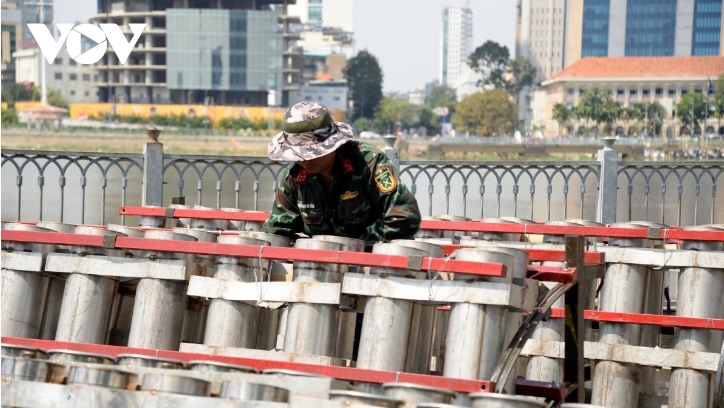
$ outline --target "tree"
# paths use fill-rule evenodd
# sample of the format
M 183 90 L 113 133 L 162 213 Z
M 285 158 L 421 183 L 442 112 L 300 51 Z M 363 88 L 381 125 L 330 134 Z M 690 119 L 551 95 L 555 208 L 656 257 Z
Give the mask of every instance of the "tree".
M 497 88 L 507 89 L 508 84 L 505 77 L 508 69 L 510 54 L 507 46 L 502 46 L 496 42 L 488 40 L 482 45 L 476 48 L 474 52 L 468 57 L 468 64 L 472 70 L 482 75 L 484 84 L 493 86 Z
M 17 125 L 18 121 L 18 117 L 16 111 L 13 109 L 2 109 L 1 114 L 1 120 L 2 126 L 13 126 Z
M 713 115 L 717 118 L 718 122 L 717 127 L 717 133 L 721 127 L 721 120 L 724 116 L 724 75 L 720 75 L 717 80 L 717 82 L 713 92 L 714 96 L 713 107 Z
M 375 109 L 382 99 L 382 92 L 383 74 L 376 57 L 367 51 L 362 49 L 355 57 L 350 59 L 344 72 L 350 92 L 350 98 L 353 102 L 352 120 L 362 117 L 373 117 Z
M 371 121 L 367 118 L 363 117 L 359 118 L 353 122 L 353 124 L 357 132 L 361 132 L 369 130 L 371 125 Z
M 456 115 L 454 119 L 454 124 L 456 128 L 476 134 L 481 135 L 498 135 L 513 131 L 517 122 L 518 106 L 513 102 L 509 93 L 501 88 L 496 90 L 474 93 L 464 98 L 458 105 Z
M 403 127 L 408 127 L 414 124 L 416 116 L 413 108 L 406 100 L 392 95 L 392 96 L 384 96 L 375 110 L 375 121 L 377 126 L 382 130 L 391 133 L 395 131 L 397 122 Z
M 439 85 L 432 90 L 430 94 L 425 97 L 425 104 L 429 107 L 434 109 L 443 106 L 447 107 L 451 115 L 453 113 L 457 104 L 457 95 L 455 89 L 446 85 Z
M 575 119 L 575 109 L 564 104 L 560 103 L 557 103 L 553 106 L 552 117 L 559 125 L 559 133 L 562 133 L 560 129 L 564 128 L 565 124 L 574 119 Z
M 530 61 L 529 59 L 520 57 L 509 61 L 508 67 L 508 71 L 512 78 L 511 80 L 507 81 L 506 89 L 513 95 L 517 102 L 519 99 L 519 95 L 522 89 L 533 84 L 537 74 L 537 70 Z
M 34 101 L 41 101 L 41 89 L 37 86 L 30 87 L 21 83 L 12 83 L 6 90 L 2 91 L 2 100 L 8 103 L 8 107 L 14 107 L 15 102 Z M 62 107 L 67 107 L 67 105 L 60 93 L 52 89 L 48 89 L 48 104 L 53 106 Z
M 440 116 L 436 115 L 431 107 L 423 105 L 417 109 L 418 126 L 426 128 L 428 135 L 438 134 L 440 132 L 441 128 Z
M 691 92 L 682 96 L 680 101 L 676 107 L 676 115 L 688 129 L 690 127 L 692 120 L 691 114 L 693 110 L 693 117 L 694 127 L 698 126 L 699 122 L 705 118 L 706 102 L 704 94 L 697 92 Z
M 620 115 L 621 105 L 614 100 L 609 93 L 598 88 L 593 89 L 582 91 L 579 99 L 579 103 L 576 108 L 576 113 L 579 118 L 590 120 L 596 123 L 596 127 L 600 130 L 600 123 L 611 125 Z

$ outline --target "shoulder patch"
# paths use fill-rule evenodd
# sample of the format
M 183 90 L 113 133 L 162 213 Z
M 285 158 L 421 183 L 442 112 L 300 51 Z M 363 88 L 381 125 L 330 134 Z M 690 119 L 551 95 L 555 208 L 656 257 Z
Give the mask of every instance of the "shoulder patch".
M 303 183 L 307 181 L 309 173 L 304 169 L 300 169 L 299 173 L 296 179 L 296 182 L 299 183 Z
M 342 161 L 343 166 L 346 173 L 350 173 L 354 172 L 354 167 L 352 164 L 351 160 L 348 158 L 343 158 Z
M 374 174 L 374 179 L 380 192 L 385 194 L 390 192 L 394 190 L 397 186 L 397 181 L 393 174 L 393 173 L 389 166 L 382 166 L 377 169 Z

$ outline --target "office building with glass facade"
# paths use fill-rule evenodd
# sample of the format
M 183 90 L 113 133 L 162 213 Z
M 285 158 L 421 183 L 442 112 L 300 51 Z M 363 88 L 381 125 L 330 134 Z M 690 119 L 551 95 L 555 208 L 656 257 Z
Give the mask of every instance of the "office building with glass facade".
M 273 11 L 194 9 L 168 9 L 166 18 L 167 32 L 167 84 L 173 100 L 180 100 L 185 103 L 202 102 L 210 95 L 217 101 L 224 99 L 228 103 L 259 105 L 265 103 L 269 91 L 282 92 L 282 33 L 277 28 L 277 14 Z
M 238 1 L 234 0 L 129 0 L 122 2 L 98 1 L 99 13 L 91 18 L 91 22 L 117 24 L 127 33 L 131 33 L 128 24 L 146 24 L 145 29 L 125 64 L 120 64 L 115 54 L 109 51 L 94 67 L 99 79 L 93 83 L 98 89 L 98 102 L 135 103 L 195 103 L 252 105 L 256 106 L 279 105 L 287 88 L 286 76 L 294 76 L 294 69 L 285 65 L 285 61 L 293 56 L 288 55 L 289 39 L 285 27 L 283 0 Z M 277 2 L 276 10 L 269 6 Z
M 724 19 L 722 0 L 582 0 L 578 1 L 568 0 L 566 10 L 567 27 L 566 32 L 565 65 L 569 66 L 581 58 L 603 56 L 613 57 L 634 56 L 701 56 L 724 55 L 724 45 L 721 40 L 724 27 L 721 23 Z M 524 5 L 526 0 L 520 0 Z

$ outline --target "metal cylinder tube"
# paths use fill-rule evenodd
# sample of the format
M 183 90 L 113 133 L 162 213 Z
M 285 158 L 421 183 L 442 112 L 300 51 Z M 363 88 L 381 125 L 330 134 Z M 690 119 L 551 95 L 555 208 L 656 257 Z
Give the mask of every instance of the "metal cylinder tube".
M 600 301 L 600 310 L 605 311 L 631 313 L 643 313 L 645 309 L 647 288 L 646 284 L 651 271 L 645 266 L 614 263 L 607 265 L 605 282 L 601 290 Z M 596 405 L 633 407 L 637 405 L 641 373 L 640 367 L 607 361 L 603 361 L 596 364 L 592 383 L 593 391 L 592 403 Z M 641 325 L 601 322 L 599 326 L 598 341 L 602 343 L 613 344 L 639 345 L 642 337 Z M 624 247 L 650 247 L 651 243 L 644 239 L 637 239 L 611 238 L 609 245 Z M 613 226 L 624 228 L 647 228 L 643 226 L 632 224 L 614 224 Z
M 116 224 L 108 224 L 107 229 L 110 231 L 115 231 L 124 234 L 129 237 L 137 238 L 141 238 L 145 237 L 145 231 L 139 228 L 128 227 Z M 140 257 L 143 251 L 137 250 L 125 250 L 126 256 L 136 257 Z
M 444 403 L 452 403 L 456 396 L 455 392 L 449 390 L 415 384 L 397 382 L 399 383 L 386 383 L 382 385 L 384 390 L 385 396 L 395 399 L 401 400 L 407 403 L 429 402 Z
M 367 299 L 364 311 L 364 316 L 360 338 L 356 367 L 361 368 L 392 371 L 403 371 L 405 367 L 406 353 L 400 351 L 408 344 L 413 302 L 405 300 L 380 297 L 373 297 Z M 373 246 L 373 253 L 393 255 L 406 255 L 429 256 L 429 253 L 421 249 L 385 243 L 378 243 Z M 378 275 L 410 276 L 410 271 L 399 269 L 374 267 L 370 269 L 370 274 Z
M 405 372 L 425 374 L 429 371 L 432 348 L 432 340 L 434 332 L 433 319 L 435 306 L 430 306 L 419 303 L 415 303 L 413 307 L 407 351 L 406 367 Z M 392 243 L 398 245 L 413 248 L 421 249 L 427 252 L 429 257 L 434 258 L 442 258 L 444 255 L 444 248 L 437 244 L 426 241 L 404 240 L 393 240 Z M 424 278 L 424 273 L 419 277 Z
M 18 242 L 2 240 L 0 243 L 3 250 L 15 251 L 34 252 L 45 254 L 56 251 L 56 246 L 51 244 L 44 244 L 32 243 Z M 43 228 L 26 224 L 18 223 L 6 223 L 2 229 L 19 231 L 40 232 L 55 232 L 52 230 L 47 228 Z
M 447 336 L 447 348 L 445 365 L 443 376 L 448 377 L 470 379 L 478 379 L 480 375 L 489 378 L 493 368 L 503 350 L 506 338 L 506 327 L 507 309 L 497 306 L 492 306 L 464 303 L 455 303 L 451 307 Z M 485 248 L 458 249 L 455 259 L 482 262 L 492 262 L 504 264 L 509 271 L 513 271 L 515 262 L 513 256 L 502 252 L 490 251 Z M 455 276 L 455 280 L 475 280 L 468 276 Z M 498 278 L 489 279 L 495 281 L 506 280 Z
M 719 319 L 724 318 L 724 269 L 706 269 L 692 266 L 684 269 L 680 272 L 678 282 L 678 291 L 677 316 Z M 689 369 L 673 369 L 670 378 L 669 399 L 668 403 L 670 407 L 706 407 L 712 393 L 711 386 L 712 382 L 709 374 Z M 722 342 L 722 332 L 717 330 L 676 328 L 674 336 L 674 349 L 684 351 L 719 353 Z M 708 243 L 701 243 L 699 247 L 706 247 Z
M 265 308 L 260 311 L 258 324 L 257 326 L 256 349 L 265 350 L 271 350 L 275 348 L 279 331 L 279 323 L 280 309 L 275 309 Z M 292 244 L 290 238 L 284 236 L 255 231 L 239 231 L 239 236 L 267 241 L 272 247 L 288 247 Z M 267 267 L 269 272 L 273 274 L 286 274 L 286 271 L 281 262 L 270 261 Z
M 55 276 L 48 276 L 48 285 L 45 303 L 41 323 L 39 337 L 41 339 L 51 340 L 55 339 L 65 287 L 66 279 Z
M 482 392 L 469 394 L 472 408 L 546 408 L 548 405 L 544 403 L 528 397 L 523 397 L 511 395 L 498 394 L 490 392 Z
M 79 246 L 71 246 L 71 252 L 82 256 L 91 255 L 117 257 L 126 257 L 126 251 L 119 249 L 110 249 L 101 247 Z M 108 229 L 89 226 L 77 226 L 74 231 L 75 234 L 105 236 L 109 235 L 114 236 L 120 236 L 125 237 L 126 235 L 120 232 L 108 230 Z
M 235 230 L 242 231 L 251 231 L 262 232 L 264 231 L 263 227 L 264 221 L 247 221 L 229 220 L 228 230 L 235 231 Z M 240 209 L 230 208 L 221 208 L 222 211 L 236 212 L 255 213 L 262 213 L 259 211 L 245 211 Z
M 246 303 L 219 299 L 211 299 L 207 316 L 203 342 L 206 345 L 254 349 L 256 343 L 260 308 Z M 257 276 L 264 276 L 269 263 L 263 260 L 261 265 L 257 258 L 217 257 L 217 264 L 213 278 L 228 281 L 255 282 L 254 268 L 257 270 Z M 255 245 L 269 245 L 268 241 L 244 237 L 219 235 L 217 243 L 228 244 Z
M 336 337 L 337 341 L 335 353 L 336 357 L 341 359 L 352 360 L 353 355 L 355 328 L 356 328 L 357 313 L 353 311 L 350 312 L 339 310 Z M 315 235 L 312 239 L 339 243 L 349 247 L 351 252 L 364 252 L 365 246 L 365 242 L 361 240 L 351 238 L 328 235 Z M 348 265 L 347 273 L 360 273 L 361 267 L 354 265 Z
M 336 337 L 339 311 L 337 306 L 329 305 L 302 303 L 289 304 L 289 309 L 284 340 L 284 352 L 289 353 L 334 357 L 337 344 Z M 343 274 L 347 269 L 347 265 L 333 264 L 324 264 L 309 262 L 294 262 L 293 269 L 293 281 L 298 282 L 318 282 L 341 283 Z M 296 241 L 295 248 L 334 250 L 334 251 L 347 251 L 352 250 L 349 246 L 334 242 L 310 239 L 301 239 Z
M 46 278 L 39 272 L 29 272 L 13 270 L 2 268 L 2 275 L 1 296 L 2 300 L 1 317 L 1 330 L 2 336 L 33 338 L 39 337 L 44 301 L 48 283 Z
M 55 340 L 60 341 L 99 344 L 105 344 L 112 305 L 118 282 L 114 279 L 100 276 L 73 274 L 66 281 L 57 327 Z
M 170 350 L 178 350 L 182 338 L 184 318 L 187 304 L 186 289 L 186 282 L 155 279 L 141 279 L 137 287 L 132 319 L 128 343 L 128 347 L 148 348 Z
M 191 218 L 190 223 L 190 227 L 196 229 L 200 229 L 216 231 L 219 230 L 227 230 L 229 225 L 229 221 L 222 219 L 213 219 Z M 209 211 L 214 211 L 217 209 L 197 205 L 193 207 L 194 210 Z

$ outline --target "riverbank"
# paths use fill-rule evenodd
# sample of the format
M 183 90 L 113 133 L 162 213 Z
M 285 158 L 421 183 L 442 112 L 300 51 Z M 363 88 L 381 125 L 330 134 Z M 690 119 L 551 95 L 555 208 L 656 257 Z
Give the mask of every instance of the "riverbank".
M 142 144 L 146 139 L 145 135 L 136 133 L 101 133 L 97 134 L 53 132 L 30 132 L 14 130 L 3 130 L 1 144 L 2 149 L 102 152 L 103 153 L 141 153 Z M 162 132 L 160 140 L 164 145 L 164 152 L 171 154 L 188 154 L 266 157 L 268 139 L 260 136 L 252 137 L 243 137 L 211 135 L 206 136 L 192 135 L 165 135 Z M 478 146 L 478 150 L 447 152 L 430 157 L 428 153 L 431 142 L 427 140 L 413 140 L 403 142 L 398 146 L 402 160 L 419 160 L 436 159 L 459 160 L 482 160 L 487 161 L 524 159 L 530 161 L 575 160 L 595 160 L 589 152 L 572 152 L 562 155 L 550 155 L 534 157 L 519 157 L 515 152 L 491 152 L 484 146 Z M 363 140 L 381 149 L 385 143 L 379 139 L 367 139 Z

